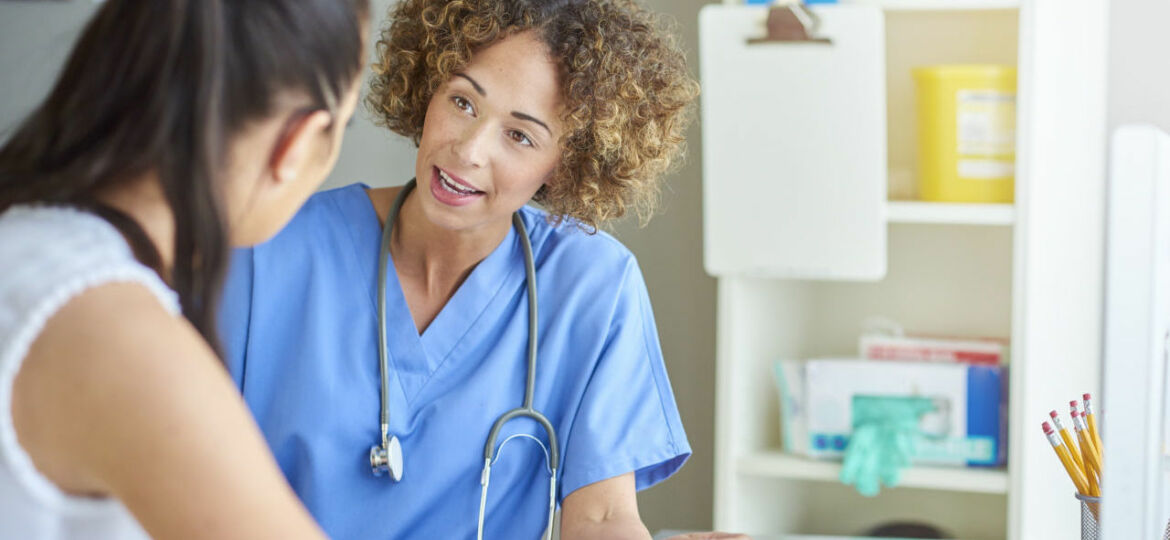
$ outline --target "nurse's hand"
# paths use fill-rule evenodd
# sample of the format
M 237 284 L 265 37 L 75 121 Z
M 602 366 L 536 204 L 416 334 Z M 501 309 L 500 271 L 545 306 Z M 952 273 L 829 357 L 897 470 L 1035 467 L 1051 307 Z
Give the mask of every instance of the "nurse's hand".
M 711 532 L 701 532 L 699 533 L 689 533 L 670 537 L 665 540 L 751 540 L 751 536 L 735 533 Z

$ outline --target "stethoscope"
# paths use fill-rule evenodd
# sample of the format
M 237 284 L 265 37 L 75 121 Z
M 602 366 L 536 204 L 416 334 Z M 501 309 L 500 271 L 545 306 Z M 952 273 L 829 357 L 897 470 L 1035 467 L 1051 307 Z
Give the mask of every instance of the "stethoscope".
M 555 509 L 556 475 L 559 459 L 557 438 L 553 426 L 545 416 L 533 408 L 537 343 L 537 299 L 534 260 L 530 240 L 519 212 L 513 214 L 512 222 L 522 241 L 528 298 L 528 371 L 523 406 L 504 413 L 493 424 L 484 447 L 484 466 L 481 473 L 481 495 L 478 518 L 477 539 L 482 540 L 486 501 L 491 469 L 504 445 L 516 437 L 528 438 L 536 442 L 545 453 L 546 469 L 550 473 L 548 517 L 544 538 L 551 539 L 553 516 Z M 380 248 L 378 274 L 378 326 L 381 392 L 381 413 L 380 418 L 381 444 L 370 447 L 369 459 L 373 474 L 379 476 L 388 473 L 396 483 L 403 477 L 403 457 L 401 445 L 397 437 L 388 433 L 388 354 L 387 350 L 385 294 L 387 266 L 392 228 L 403 203 L 417 183 L 412 178 L 399 192 L 385 221 Z M 522 433 L 510 436 L 497 448 L 495 444 L 499 432 L 503 425 L 516 417 L 530 417 L 544 427 L 549 441 L 548 448 L 534 436 Z

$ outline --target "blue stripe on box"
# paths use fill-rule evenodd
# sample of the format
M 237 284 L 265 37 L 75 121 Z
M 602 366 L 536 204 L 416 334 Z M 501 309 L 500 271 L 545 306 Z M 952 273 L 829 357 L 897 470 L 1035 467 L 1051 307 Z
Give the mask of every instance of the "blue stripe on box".
M 1002 370 L 999 366 L 969 366 L 967 370 L 967 437 L 986 437 L 992 440 L 995 446 L 990 460 L 968 461 L 968 466 L 995 466 L 999 464 L 1002 454 L 1001 426 Z

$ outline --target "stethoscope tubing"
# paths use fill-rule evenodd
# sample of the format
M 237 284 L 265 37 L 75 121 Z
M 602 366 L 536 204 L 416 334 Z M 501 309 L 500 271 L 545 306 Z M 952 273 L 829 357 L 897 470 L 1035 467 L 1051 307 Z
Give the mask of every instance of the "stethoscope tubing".
M 538 324 L 538 303 L 534 259 L 529 234 L 520 214 L 516 211 L 512 218 L 513 225 L 519 234 L 523 250 L 528 301 L 528 323 L 527 374 L 523 406 L 504 413 L 494 423 L 484 446 L 484 460 L 493 461 L 496 449 L 495 444 L 500 430 L 504 424 L 517 417 L 529 417 L 538 422 L 545 430 L 549 439 L 549 458 L 551 470 L 556 471 L 559 467 L 559 446 L 554 427 L 548 419 L 533 407 L 536 371 Z M 415 178 L 410 180 L 398 193 L 384 224 L 381 242 L 377 284 L 379 363 L 381 386 L 380 428 L 383 447 L 387 444 L 389 421 L 389 409 L 388 390 L 389 384 L 386 318 L 386 278 L 393 225 L 406 198 L 416 186 Z

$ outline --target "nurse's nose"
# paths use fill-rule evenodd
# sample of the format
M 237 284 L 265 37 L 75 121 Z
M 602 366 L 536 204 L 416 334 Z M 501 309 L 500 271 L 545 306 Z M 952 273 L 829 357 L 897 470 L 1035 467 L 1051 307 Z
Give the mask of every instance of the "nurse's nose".
M 491 131 L 489 122 L 477 121 L 467 126 L 453 146 L 454 153 L 462 166 L 472 168 L 480 168 L 486 164 L 492 142 L 490 138 Z

